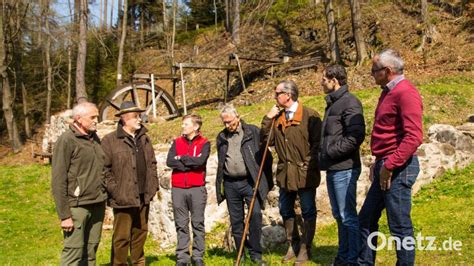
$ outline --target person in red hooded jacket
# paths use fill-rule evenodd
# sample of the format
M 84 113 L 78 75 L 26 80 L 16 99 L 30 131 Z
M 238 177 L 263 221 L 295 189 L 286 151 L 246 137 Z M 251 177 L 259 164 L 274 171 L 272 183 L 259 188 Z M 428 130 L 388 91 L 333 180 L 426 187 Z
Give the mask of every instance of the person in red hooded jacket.
M 191 114 L 183 117 L 182 124 L 182 136 L 175 139 L 169 151 L 167 158 L 167 166 L 173 169 L 171 178 L 172 188 L 172 198 L 173 210 L 177 235 L 177 242 L 176 253 L 177 261 L 176 265 L 186 265 L 190 263 L 191 258 L 189 250 L 190 235 L 189 230 L 189 220 L 190 214 L 193 233 L 193 246 L 192 259 L 195 265 L 204 265 L 203 259 L 205 247 L 205 236 L 204 213 L 207 200 L 207 191 L 205 186 L 206 166 L 210 151 L 210 144 L 208 140 L 201 135 L 200 129 L 202 125 L 202 120 L 200 116 L 195 114 Z

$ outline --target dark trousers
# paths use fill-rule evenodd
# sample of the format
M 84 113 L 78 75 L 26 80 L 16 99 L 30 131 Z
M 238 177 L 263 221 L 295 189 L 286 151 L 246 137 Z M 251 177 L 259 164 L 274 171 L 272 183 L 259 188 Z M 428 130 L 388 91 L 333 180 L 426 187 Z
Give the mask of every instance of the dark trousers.
M 96 261 L 96 253 L 101 237 L 102 227 L 105 211 L 105 202 L 92 204 L 75 207 L 70 208 L 74 225 L 74 230 L 71 232 L 63 232 L 64 236 L 64 247 L 61 256 L 60 265 L 95 265 Z
M 240 246 L 244 228 L 244 202 L 249 207 L 253 194 L 253 185 L 250 178 L 242 180 L 236 180 L 224 179 L 224 192 L 226 200 L 232 228 L 232 232 L 237 250 Z M 262 256 L 262 248 L 260 242 L 262 231 L 262 214 L 260 204 L 256 199 L 250 221 L 248 239 L 245 240 L 245 246 L 248 250 L 252 260 L 261 260 Z
M 417 157 L 413 156 L 408 160 L 406 164 L 394 170 L 391 181 L 391 188 L 387 191 L 382 191 L 380 187 L 379 177 L 380 169 L 383 164 L 383 160 L 377 161 L 374 170 L 374 180 L 368 192 L 367 196 L 359 214 L 359 220 L 361 235 L 361 250 L 359 254 L 359 264 L 364 265 L 375 265 L 376 250 L 369 246 L 369 240 L 372 247 L 377 247 L 377 236 L 368 238 L 371 233 L 378 232 L 379 227 L 378 222 L 381 216 L 383 209 L 386 209 L 388 224 L 392 236 L 399 239 L 401 244 L 405 238 L 414 236 L 413 227 L 410 214 L 411 210 L 411 198 L 412 186 L 415 182 L 420 169 Z M 397 257 L 397 265 L 414 265 L 415 255 L 415 246 L 404 248 L 402 244 L 396 251 Z
M 279 200 L 279 204 L 280 214 L 282 216 L 283 220 L 287 220 L 291 218 L 296 218 L 295 207 L 296 196 L 299 196 L 302 215 L 304 221 L 311 221 L 316 220 L 317 214 L 317 210 L 315 201 L 316 195 L 316 188 L 304 188 L 297 191 L 290 191 L 280 188 Z
M 205 248 L 205 231 L 204 216 L 207 199 L 207 191 L 205 186 L 200 187 L 182 188 L 172 187 L 172 200 L 175 223 L 177 234 L 177 240 L 176 255 L 178 263 L 190 263 L 190 247 L 189 218 L 191 214 L 191 222 L 193 233 L 192 257 L 193 261 L 203 260 Z
M 131 261 L 133 265 L 145 265 L 144 245 L 145 243 L 148 231 L 148 226 L 149 204 L 143 204 L 143 200 L 140 207 L 124 208 L 114 208 L 114 229 L 112 241 L 112 255 L 111 257 L 112 265 L 127 265 L 128 250 L 130 250 Z

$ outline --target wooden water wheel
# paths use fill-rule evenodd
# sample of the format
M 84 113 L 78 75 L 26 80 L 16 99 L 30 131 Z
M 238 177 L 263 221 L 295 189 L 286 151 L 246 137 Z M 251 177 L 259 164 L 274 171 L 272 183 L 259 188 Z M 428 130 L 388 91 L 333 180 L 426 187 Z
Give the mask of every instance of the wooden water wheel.
M 149 117 L 153 117 L 153 106 L 152 87 L 150 82 L 139 81 L 126 84 L 110 92 L 105 101 L 101 104 L 99 117 L 100 121 L 109 120 L 113 120 L 115 115 L 118 111 L 121 103 L 125 101 L 132 101 L 139 107 L 146 109 L 145 114 Z M 179 116 L 179 109 L 173 97 L 162 88 L 155 84 L 154 88 L 155 92 L 155 100 L 156 116 L 165 119 L 170 119 Z

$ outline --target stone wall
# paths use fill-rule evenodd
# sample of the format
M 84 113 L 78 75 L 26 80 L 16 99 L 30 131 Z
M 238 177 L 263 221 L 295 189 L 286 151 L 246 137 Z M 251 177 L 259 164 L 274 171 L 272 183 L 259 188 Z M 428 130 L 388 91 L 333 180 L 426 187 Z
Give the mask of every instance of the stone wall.
M 413 193 L 418 192 L 422 186 L 431 182 L 448 170 L 458 168 L 463 168 L 472 162 L 474 158 L 474 123 L 467 123 L 456 128 L 452 126 L 438 124 L 431 126 L 428 132 L 429 142 L 422 144 L 418 149 L 421 171 L 413 188 Z M 176 234 L 173 217 L 171 199 L 171 186 L 170 182 L 171 170 L 166 165 L 166 157 L 170 144 L 158 144 L 154 146 L 158 167 L 158 175 L 160 179 L 160 190 L 151 204 L 149 226 L 153 238 L 157 240 L 160 246 L 164 248 L 173 246 L 176 241 Z M 206 184 L 208 199 L 205 214 L 205 224 L 206 232 L 210 232 L 217 223 L 228 223 L 229 219 L 225 202 L 219 206 L 216 202 L 215 183 L 217 163 L 217 157 L 215 153 L 209 157 L 207 167 Z M 264 212 L 262 245 L 266 248 L 270 248 L 285 242 L 284 230 L 278 208 L 278 188 L 276 187 L 269 192 L 267 208 Z M 326 186 L 325 172 L 321 172 L 321 184 L 317 191 L 318 224 L 333 222 Z M 47 147 L 49 143 L 54 143 L 59 135 L 67 128 L 66 124 L 69 120 L 70 112 L 65 112 L 52 117 L 50 126 L 47 126 L 43 143 Z M 358 182 L 357 193 L 358 208 L 362 205 L 370 185 L 368 178 L 369 167 L 373 162 L 373 157 L 366 156 L 362 158 L 363 163 L 361 175 Z M 115 129 L 116 123 L 111 121 L 106 121 L 99 124 L 97 134 L 101 137 Z M 111 210 L 107 210 L 106 220 L 104 228 L 111 229 L 113 219 Z M 223 234 L 223 244 L 228 241 Z
M 428 134 L 430 142 L 422 144 L 418 150 L 421 171 L 413 188 L 413 193 L 418 192 L 422 186 L 431 182 L 448 170 L 465 167 L 474 160 L 473 140 L 474 132 L 474 123 L 468 123 L 457 128 L 447 125 L 433 125 L 429 130 Z M 150 221 L 152 234 L 162 247 L 172 246 L 176 240 L 176 234 L 174 226 L 170 200 L 170 177 L 171 171 L 164 166 L 169 145 L 165 146 L 161 145 L 156 150 L 158 162 L 161 187 L 160 195 L 162 199 L 153 201 Z M 267 207 L 264 211 L 262 245 L 266 248 L 271 248 L 285 242 L 284 230 L 278 208 L 278 188 L 276 187 L 269 193 Z M 214 187 L 217 162 L 215 153 L 209 159 L 207 168 L 206 185 L 208 193 L 208 203 L 206 209 L 206 231 L 210 232 L 216 223 L 228 223 L 228 214 L 224 203 L 217 207 Z M 333 222 L 326 186 L 325 172 L 321 172 L 321 184 L 317 191 L 318 224 L 323 224 Z M 362 205 L 370 185 L 368 177 L 369 167 L 375 159 L 371 156 L 364 156 L 363 160 L 362 172 L 358 182 L 357 193 L 358 209 Z M 223 239 L 223 245 L 227 240 Z

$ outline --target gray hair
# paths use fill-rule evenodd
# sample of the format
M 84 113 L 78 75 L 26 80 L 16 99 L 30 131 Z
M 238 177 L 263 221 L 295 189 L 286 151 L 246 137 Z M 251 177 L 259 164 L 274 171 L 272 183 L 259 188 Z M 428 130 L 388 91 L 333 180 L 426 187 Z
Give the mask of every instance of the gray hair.
M 239 115 L 236 109 L 233 105 L 234 104 L 226 103 L 222 108 L 220 113 L 222 117 L 223 114 L 230 114 L 236 116 L 234 117 L 239 117 Z
M 384 50 L 378 54 L 379 58 L 379 63 L 381 67 L 390 67 L 395 73 L 399 74 L 403 74 L 404 66 L 404 62 L 399 53 L 396 51 L 392 49 L 387 49 L 385 50 Z
M 74 106 L 72 110 L 72 118 L 75 120 L 86 115 L 88 113 L 91 108 L 93 108 L 97 109 L 97 107 L 95 104 L 88 102 L 83 102 Z
M 291 80 L 283 80 L 277 85 L 283 85 L 283 87 L 282 91 L 286 93 L 289 93 L 291 98 L 293 101 L 297 101 L 299 93 L 298 90 L 298 88 L 295 82 Z

